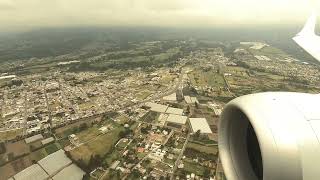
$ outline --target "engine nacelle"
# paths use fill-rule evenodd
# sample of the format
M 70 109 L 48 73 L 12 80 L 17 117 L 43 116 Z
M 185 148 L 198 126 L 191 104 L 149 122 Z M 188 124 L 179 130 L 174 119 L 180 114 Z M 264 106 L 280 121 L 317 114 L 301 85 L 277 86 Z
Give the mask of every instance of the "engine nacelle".
M 299 93 L 271 92 L 248 95 L 237 98 L 227 104 L 222 113 L 219 124 L 219 152 L 224 171 L 228 180 L 303 180 L 316 180 L 320 179 L 320 146 L 319 142 L 320 138 L 320 95 Z

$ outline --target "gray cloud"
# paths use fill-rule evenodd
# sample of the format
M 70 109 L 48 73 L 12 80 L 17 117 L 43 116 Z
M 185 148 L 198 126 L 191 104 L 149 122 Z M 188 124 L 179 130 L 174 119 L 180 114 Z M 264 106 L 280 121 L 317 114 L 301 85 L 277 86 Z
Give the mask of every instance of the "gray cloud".
M 122 25 L 126 26 L 135 25 L 166 26 L 208 26 L 242 24 L 269 24 L 267 23 L 277 24 L 303 22 L 309 14 L 311 10 L 310 5 L 304 0 L 208 0 L 0 0 L 0 29 L 28 28 L 52 26 L 96 25 L 102 26 L 107 25 Z

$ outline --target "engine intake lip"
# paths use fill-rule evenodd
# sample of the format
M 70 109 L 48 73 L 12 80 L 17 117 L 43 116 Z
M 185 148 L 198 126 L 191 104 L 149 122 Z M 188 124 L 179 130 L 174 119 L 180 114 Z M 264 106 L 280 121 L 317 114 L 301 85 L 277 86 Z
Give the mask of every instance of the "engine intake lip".
M 298 137 L 297 130 L 297 125 L 304 120 L 303 116 L 292 106 L 288 103 L 288 99 L 297 95 L 292 93 L 263 93 L 248 95 L 234 99 L 225 106 L 220 118 L 218 130 L 219 138 L 218 137 L 220 159 L 222 163 L 225 174 L 228 180 L 257 180 L 261 179 L 266 180 L 299 180 L 303 179 L 303 171 Z M 252 167 L 252 162 L 249 157 L 247 139 L 247 134 L 249 126 L 252 126 L 252 130 L 256 136 L 257 142 L 255 146 L 259 146 L 260 149 L 261 161 L 257 164 L 261 164 L 260 173 Z
M 250 180 L 258 180 L 263 179 L 263 160 L 260 147 L 262 146 L 259 140 L 259 136 L 256 131 L 254 125 L 250 121 L 247 115 L 238 107 L 234 105 L 229 105 L 224 111 L 221 117 L 219 128 L 219 150 L 221 159 L 224 165 L 225 171 L 231 171 L 225 173 L 230 176 L 229 179 Z M 248 138 L 253 139 L 257 138 L 257 142 L 253 142 L 254 147 L 250 147 L 259 151 L 257 153 L 256 151 L 248 153 L 248 148 L 250 148 L 248 144 Z M 260 163 L 259 160 L 253 163 L 254 156 L 258 157 L 257 159 L 261 158 Z M 250 137 L 252 138 L 248 137 L 248 132 L 252 131 Z M 224 163 L 227 161 L 229 163 Z

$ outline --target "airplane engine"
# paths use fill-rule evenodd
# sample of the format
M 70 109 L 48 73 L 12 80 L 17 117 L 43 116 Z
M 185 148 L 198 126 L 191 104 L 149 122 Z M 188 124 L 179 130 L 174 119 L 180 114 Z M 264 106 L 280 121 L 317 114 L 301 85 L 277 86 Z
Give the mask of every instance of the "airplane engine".
M 243 96 L 235 99 L 226 105 L 221 115 L 219 123 L 219 152 L 222 165 L 226 176 L 228 180 L 310 180 L 320 179 L 320 147 L 319 143 L 320 137 L 320 95 L 297 93 L 274 92 L 268 93 L 261 93 Z

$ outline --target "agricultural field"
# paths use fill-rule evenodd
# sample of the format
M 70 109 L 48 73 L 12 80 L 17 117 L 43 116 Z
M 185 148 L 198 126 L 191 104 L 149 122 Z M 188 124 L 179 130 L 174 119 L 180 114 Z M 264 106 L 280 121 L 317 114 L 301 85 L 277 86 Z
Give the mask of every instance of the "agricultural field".
M 250 48 L 246 49 L 254 55 L 263 55 L 271 57 L 269 58 L 278 57 L 288 57 L 288 55 L 283 51 L 277 48 L 271 46 L 265 47 L 259 50 Z
M 83 158 L 84 162 L 88 163 L 89 159 L 90 159 L 91 155 L 98 155 L 103 156 L 110 151 L 118 140 L 119 133 L 124 129 L 123 127 L 119 125 L 119 126 L 110 131 L 105 134 L 101 135 L 93 140 L 74 149 L 70 152 L 73 158 L 78 160 Z
M 148 90 L 144 90 L 139 92 L 136 94 L 137 99 L 140 100 L 144 100 L 152 94 L 154 93 Z
M 0 132 L 0 139 L 4 141 L 6 140 L 10 140 L 15 138 L 20 135 L 22 135 L 23 130 L 21 129 L 17 129 L 19 130 L 14 130 L 2 132 Z
M 218 146 L 212 146 L 214 145 L 209 146 L 201 145 L 196 143 L 188 142 L 187 147 L 190 148 L 196 149 L 201 152 L 203 152 L 208 154 L 212 154 L 216 155 L 218 152 Z
M 0 166 L 0 170 L 1 174 L 0 176 L 0 180 L 6 180 L 10 177 L 21 171 L 26 168 L 32 165 L 34 163 L 30 160 L 32 159 L 28 156 L 25 156 L 4 165 L 5 166 Z
M 215 88 L 225 87 L 225 83 L 222 75 L 219 74 L 213 71 L 206 71 L 208 72 L 201 70 L 196 70 L 189 73 L 188 76 L 190 79 L 192 85 L 196 86 L 205 87 L 207 86 Z
M 197 164 L 192 162 L 193 161 L 188 160 L 184 160 L 183 162 L 184 166 L 184 169 L 183 170 L 191 174 L 191 173 L 195 173 L 197 175 L 203 176 L 204 174 L 205 168 Z

